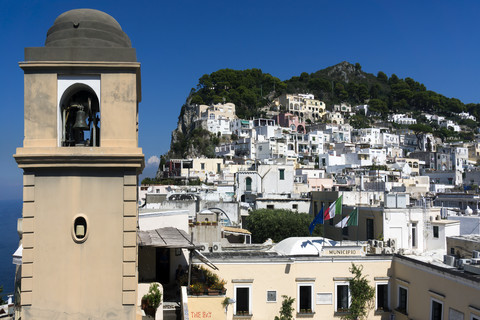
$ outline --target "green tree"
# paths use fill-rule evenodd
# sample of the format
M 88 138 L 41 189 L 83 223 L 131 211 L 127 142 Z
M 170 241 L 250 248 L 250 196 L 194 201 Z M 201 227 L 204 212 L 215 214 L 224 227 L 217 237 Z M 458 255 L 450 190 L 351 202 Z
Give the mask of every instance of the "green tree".
M 342 317 L 342 319 L 349 320 L 355 320 L 366 319 L 368 315 L 369 310 L 373 307 L 374 298 L 375 294 L 375 289 L 369 285 L 369 282 L 363 274 L 362 275 L 363 266 L 361 265 L 358 266 L 352 263 L 352 267 L 348 270 L 353 274 L 353 278 L 349 280 L 349 288 L 351 296 L 351 303 L 349 308 L 349 312 Z
M 350 125 L 355 129 L 366 128 L 370 127 L 370 121 L 368 117 L 367 117 L 363 114 L 354 114 L 349 120 Z
M 417 124 L 408 125 L 410 126 L 408 128 L 413 131 L 417 138 L 417 145 L 420 150 L 421 147 L 421 143 L 423 139 L 423 138 L 426 134 L 431 133 L 433 132 L 432 128 L 428 125 L 424 124 L 417 123 Z
M 292 306 L 295 300 L 294 298 L 284 295 L 282 295 L 283 301 L 282 300 L 282 305 L 280 311 L 280 317 L 276 316 L 274 320 L 292 320 L 293 318 L 293 312 L 294 310 L 293 306 Z
M 388 81 L 388 77 L 383 71 L 379 71 L 377 74 L 377 76 L 378 80 L 379 80 L 386 83 Z
M 252 234 L 252 241 L 255 243 L 261 243 L 269 238 L 276 242 L 278 242 L 289 237 L 293 237 L 310 236 L 308 228 L 313 219 L 312 215 L 305 213 L 298 213 L 290 210 L 278 209 L 260 209 L 250 212 L 250 213 L 246 220 L 247 228 Z M 321 227 L 316 227 L 313 232 L 313 236 L 321 236 Z
M 190 102 L 192 104 L 196 104 L 200 105 L 205 104 L 201 96 L 197 94 L 195 94 L 192 98 Z
M 387 113 L 388 115 L 389 110 L 386 103 L 382 100 L 378 99 L 371 99 L 369 102 L 369 110 L 374 113 L 378 114 L 382 117 L 385 117 Z

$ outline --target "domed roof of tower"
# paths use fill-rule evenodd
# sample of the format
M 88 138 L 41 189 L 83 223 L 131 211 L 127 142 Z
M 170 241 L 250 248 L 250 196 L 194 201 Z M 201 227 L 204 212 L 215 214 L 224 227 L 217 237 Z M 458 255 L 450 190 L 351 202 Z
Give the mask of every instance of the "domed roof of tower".
M 57 17 L 53 25 L 48 31 L 45 43 L 45 47 L 71 47 L 120 48 L 131 48 L 131 42 L 129 38 L 123 30 L 118 22 L 111 16 L 101 11 L 92 9 L 75 9 L 66 12 Z

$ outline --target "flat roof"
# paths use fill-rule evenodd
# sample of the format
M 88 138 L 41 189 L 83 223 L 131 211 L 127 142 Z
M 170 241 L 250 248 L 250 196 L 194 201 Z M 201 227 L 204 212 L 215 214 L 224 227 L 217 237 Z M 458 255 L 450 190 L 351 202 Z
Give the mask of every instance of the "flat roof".
M 160 228 L 153 230 L 146 230 L 148 231 L 139 230 L 137 236 L 137 243 L 141 246 L 159 247 L 168 248 L 178 248 L 193 249 L 196 247 L 190 240 L 190 236 L 183 230 L 171 227 L 164 228 Z

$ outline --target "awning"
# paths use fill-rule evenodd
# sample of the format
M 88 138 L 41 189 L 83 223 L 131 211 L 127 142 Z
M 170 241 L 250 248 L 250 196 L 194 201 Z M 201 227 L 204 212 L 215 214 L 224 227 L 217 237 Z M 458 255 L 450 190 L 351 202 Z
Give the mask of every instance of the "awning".
M 20 245 L 17 249 L 13 254 L 13 264 L 17 265 L 21 265 L 22 263 L 22 257 L 23 249 L 23 245 Z
M 197 256 L 199 260 L 211 268 L 215 270 L 218 270 L 218 268 L 205 256 L 199 251 L 195 249 L 194 252 L 196 256 Z
M 237 228 L 233 227 L 229 227 L 225 226 L 223 229 L 224 233 L 228 234 L 239 235 L 251 235 L 251 232 L 245 229 Z
M 160 228 L 153 230 L 141 231 L 143 230 L 138 231 L 138 235 L 137 240 L 139 246 L 145 246 L 167 248 L 176 248 L 191 249 L 195 249 L 196 246 L 190 241 L 189 236 L 185 231 L 176 228 L 170 227 Z

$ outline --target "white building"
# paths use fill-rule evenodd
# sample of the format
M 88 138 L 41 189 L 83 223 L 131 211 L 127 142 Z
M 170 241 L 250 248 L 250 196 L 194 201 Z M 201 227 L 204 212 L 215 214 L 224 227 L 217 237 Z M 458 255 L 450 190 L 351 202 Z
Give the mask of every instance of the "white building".
M 378 128 L 362 128 L 357 130 L 356 131 L 356 137 L 355 142 L 363 144 L 368 144 L 372 146 L 375 146 L 382 145 L 382 137 L 380 133 L 380 129 Z
M 236 119 L 235 120 L 231 120 L 230 125 L 230 131 L 234 134 L 241 138 L 245 138 L 250 137 L 252 136 L 253 120 Z
M 410 117 L 405 114 L 394 114 L 390 116 L 390 120 L 395 123 L 399 124 L 408 125 L 415 124 L 417 123 L 416 119 Z
M 308 141 L 312 154 L 318 155 L 319 154 L 323 154 L 324 152 L 324 135 L 323 131 L 319 131 L 317 130 L 308 133 Z
M 451 120 L 444 120 L 439 122 L 440 127 L 442 127 L 450 129 L 456 132 L 460 132 L 461 130 L 460 126 L 453 121 Z
M 230 129 L 231 125 L 231 121 L 228 119 L 218 118 L 220 119 L 210 119 L 206 120 L 207 124 L 207 130 L 212 133 L 214 134 L 229 135 L 232 133 Z
M 476 121 L 476 117 L 472 115 L 471 115 L 467 112 L 462 112 L 458 114 L 461 119 L 468 120 L 466 119 Z
M 380 144 L 384 146 L 397 146 L 397 148 L 400 144 L 400 139 L 399 135 L 395 134 L 388 133 L 386 132 L 382 132 L 380 135 Z
M 287 198 L 293 193 L 294 187 L 294 173 L 293 164 L 289 163 L 284 164 L 266 165 L 265 164 L 259 165 L 258 164 L 257 171 L 243 171 L 237 172 L 236 179 L 236 189 L 237 201 L 248 202 L 253 202 L 257 197 L 270 198 Z
M 352 142 L 352 138 L 351 134 L 352 128 L 349 124 L 337 125 L 339 124 L 325 124 L 324 134 L 325 136 L 324 141 L 333 143 Z

